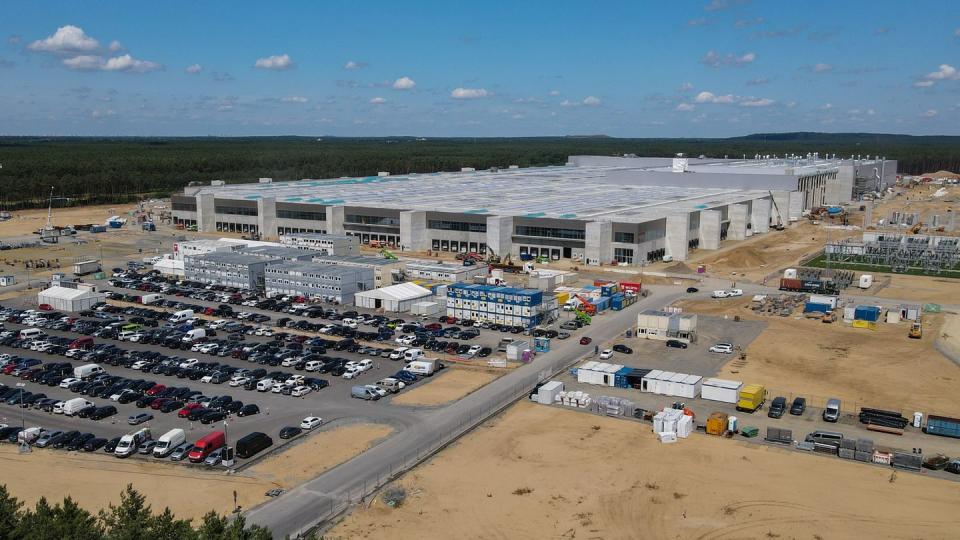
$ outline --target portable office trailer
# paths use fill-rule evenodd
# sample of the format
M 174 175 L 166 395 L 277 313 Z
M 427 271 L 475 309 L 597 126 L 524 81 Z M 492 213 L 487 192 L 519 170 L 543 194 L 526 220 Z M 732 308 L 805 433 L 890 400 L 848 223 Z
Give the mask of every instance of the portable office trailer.
M 670 378 L 671 390 L 670 395 L 689 398 L 695 398 L 701 392 L 702 376 L 678 373 Z
M 538 403 L 546 405 L 553 404 L 557 395 L 564 390 L 564 384 L 560 381 L 549 381 L 538 389 L 537 398 Z
M 701 388 L 701 397 L 704 399 L 729 403 L 737 403 L 739 392 L 743 385 L 743 383 L 739 381 L 726 380 L 714 378 L 708 378 L 702 381 Z
M 652 370 L 644 376 L 641 381 L 641 391 L 664 395 L 669 393 L 669 379 L 676 373 L 660 370 Z
M 593 369 L 600 362 L 593 361 L 589 361 L 577 368 L 577 382 L 582 383 L 593 384 Z
M 820 304 L 827 304 L 831 309 L 835 309 L 837 305 L 838 297 L 834 295 L 825 295 L 811 294 L 808 301 L 809 303 Z

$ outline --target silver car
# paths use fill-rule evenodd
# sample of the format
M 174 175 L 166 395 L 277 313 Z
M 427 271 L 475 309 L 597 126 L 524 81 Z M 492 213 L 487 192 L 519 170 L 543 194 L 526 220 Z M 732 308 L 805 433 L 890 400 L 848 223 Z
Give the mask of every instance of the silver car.
M 170 455 L 170 461 L 180 461 L 186 458 L 188 454 L 193 448 L 193 443 L 189 443 L 185 442 L 174 448 Z

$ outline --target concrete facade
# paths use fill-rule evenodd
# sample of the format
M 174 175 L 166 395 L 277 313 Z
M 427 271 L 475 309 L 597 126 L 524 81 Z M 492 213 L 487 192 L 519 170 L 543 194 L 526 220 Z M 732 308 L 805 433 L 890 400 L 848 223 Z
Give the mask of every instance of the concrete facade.
M 258 229 L 262 239 L 267 240 L 277 240 L 278 236 L 277 223 L 277 210 L 276 199 L 272 197 L 264 197 L 257 200 L 257 219 Z
M 736 204 L 730 206 L 728 210 L 729 221 L 729 225 L 727 233 L 727 239 L 734 240 L 743 240 L 747 238 L 747 233 L 748 213 L 749 209 L 746 204 Z
M 592 265 L 607 264 L 611 262 L 613 258 L 613 250 L 611 242 L 612 236 L 612 222 L 599 221 L 595 222 L 587 222 L 585 229 L 585 264 Z
M 666 217 L 666 255 L 673 258 L 674 261 L 683 261 L 687 260 L 689 242 L 690 214 L 683 213 Z
M 769 232 L 770 225 L 771 201 L 769 198 L 752 200 L 751 217 L 751 225 L 752 229 L 755 234 L 761 234 Z
M 513 252 L 512 240 L 513 234 L 513 216 L 489 216 L 486 218 L 487 234 L 487 246 L 492 253 L 502 256 Z
M 772 191 L 773 197 L 770 212 L 770 224 L 773 225 L 780 223 L 785 226 L 789 225 L 790 219 L 789 211 L 790 207 L 790 192 L 784 191 Z
M 699 234 L 700 242 L 700 249 L 713 250 L 719 249 L 721 236 L 721 223 L 722 213 L 718 210 L 705 210 L 700 212 Z
M 426 234 L 427 224 L 427 216 L 425 211 L 402 211 L 400 214 L 400 238 L 402 251 L 426 251 L 430 249 L 429 240 Z

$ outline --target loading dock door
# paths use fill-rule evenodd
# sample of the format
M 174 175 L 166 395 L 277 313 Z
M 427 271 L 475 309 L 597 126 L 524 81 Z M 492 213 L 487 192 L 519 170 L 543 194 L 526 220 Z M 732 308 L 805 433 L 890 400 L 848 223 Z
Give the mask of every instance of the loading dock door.
M 568 247 L 564 247 L 563 250 L 563 258 L 564 258 L 568 259 L 572 257 L 572 248 Z
M 375 299 L 375 309 L 381 309 L 382 307 L 382 299 Z

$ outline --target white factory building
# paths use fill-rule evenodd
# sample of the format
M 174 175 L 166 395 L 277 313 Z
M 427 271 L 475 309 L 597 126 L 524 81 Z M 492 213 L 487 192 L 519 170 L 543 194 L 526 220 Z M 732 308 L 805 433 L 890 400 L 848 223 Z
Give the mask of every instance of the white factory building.
M 447 251 L 519 256 L 525 254 L 552 259 L 572 259 L 592 265 L 608 264 L 635 265 L 666 258 L 683 261 L 691 249 L 716 250 L 724 240 L 741 240 L 797 219 L 811 208 L 853 201 L 861 194 L 883 188 L 895 180 L 897 162 L 883 159 L 842 159 L 811 155 L 785 158 L 672 158 L 571 156 L 565 166 L 497 169 L 331 179 L 275 182 L 263 178 L 259 183 L 193 186 L 172 198 L 173 221 L 207 232 L 224 231 L 253 233 L 271 241 L 292 230 L 358 237 L 361 243 L 381 242 L 401 251 Z

